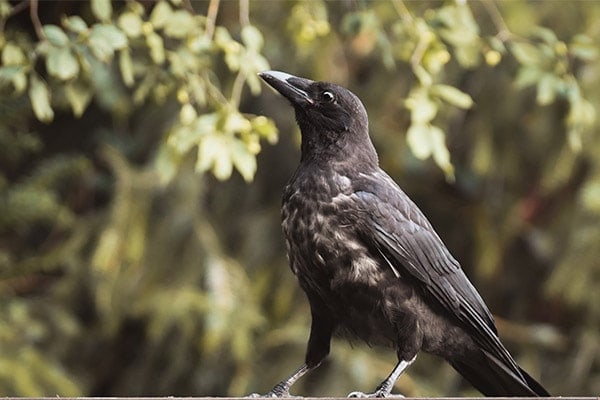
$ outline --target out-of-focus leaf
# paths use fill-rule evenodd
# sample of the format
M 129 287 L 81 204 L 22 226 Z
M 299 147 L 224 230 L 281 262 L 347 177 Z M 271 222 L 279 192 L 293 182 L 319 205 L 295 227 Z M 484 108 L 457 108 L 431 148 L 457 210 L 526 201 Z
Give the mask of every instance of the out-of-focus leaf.
M 429 134 L 431 143 L 430 143 L 433 158 L 436 163 L 444 172 L 447 180 L 454 181 L 454 168 L 450 160 L 450 154 L 448 148 L 445 143 L 445 134 L 442 129 L 434 125 L 431 125 Z
M 524 88 L 532 85 L 537 83 L 541 78 L 543 76 L 544 72 L 537 68 L 527 67 L 521 67 L 518 72 L 517 76 L 514 83 L 517 88 Z
M 115 26 L 106 24 L 97 24 L 92 27 L 89 39 L 90 48 L 94 55 L 100 60 L 104 62 L 107 62 L 111 60 L 114 54 L 115 50 L 120 50 L 127 46 L 127 38 L 125 34 Z
M 438 111 L 438 106 L 429 96 L 425 88 L 418 88 L 413 90 L 406 101 L 406 106 L 411 112 L 411 120 L 413 124 L 423 125 L 431 121 L 436 115 Z
M 525 42 L 513 42 L 510 47 L 510 49 L 515 58 L 524 66 L 540 66 L 545 62 L 545 58 L 539 48 L 532 44 Z
M 91 0 L 91 5 L 92 11 L 95 17 L 99 20 L 103 22 L 109 22 L 111 18 L 112 14 L 112 6 L 110 0 Z
M 598 44 L 593 41 L 588 35 L 579 34 L 574 37 L 572 42 L 569 47 L 570 52 L 576 57 L 580 59 L 589 62 L 597 61 L 600 54 L 600 50 Z
M 407 142 L 413 154 L 418 158 L 423 160 L 427 158 L 431 155 L 432 151 L 431 145 L 429 137 L 430 133 L 429 127 L 425 125 L 417 124 L 412 124 L 409 128 L 407 132 Z
M 452 86 L 440 84 L 438 84 L 431 87 L 432 94 L 439 96 L 443 100 L 457 107 L 464 109 L 468 109 L 472 107 L 473 103 L 471 96 Z
M 562 82 L 554 75 L 549 73 L 545 73 L 541 78 L 538 83 L 537 88 L 537 100 L 538 104 L 543 105 L 547 105 L 553 102 L 559 89 Z
M 228 179 L 231 175 L 233 168 L 233 164 L 231 158 L 230 148 L 231 142 L 221 133 L 210 134 L 202 135 L 198 148 L 196 167 L 197 172 L 203 172 L 211 170 L 217 179 L 222 180 Z
M 163 28 L 167 21 L 170 17 L 173 12 L 172 8 L 166 0 L 160 0 L 154 7 L 150 15 L 150 20 L 149 20 L 155 29 L 159 29 Z
M 258 116 L 253 118 L 251 122 L 253 130 L 257 132 L 260 136 L 264 138 L 271 144 L 276 144 L 278 137 L 278 131 L 276 126 L 272 120 L 267 118 L 263 116 Z
M 88 27 L 84 20 L 78 15 L 74 15 L 67 17 L 63 17 L 62 21 L 62 25 L 67 29 L 73 32 L 80 34 L 88 30 Z
M 253 180 L 256 170 L 257 166 L 256 159 L 255 155 L 250 152 L 247 147 L 242 141 L 238 140 L 234 140 L 232 145 L 231 158 L 235 167 L 242 176 L 246 182 L 250 182 Z
M 153 32 L 146 36 L 146 42 L 150 50 L 150 54 L 153 62 L 160 65 L 165 61 L 165 50 L 162 37 L 158 33 Z
M 264 41 L 263 37 L 260 31 L 255 27 L 251 25 L 243 26 L 241 33 L 242 40 L 246 47 L 253 50 L 258 51 L 262 48 Z
M 40 121 L 48 123 L 52 121 L 54 113 L 50 105 L 50 93 L 45 82 L 40 79 L 36 74 L 32 74 L 29 81 L 30 85 L 29 90 L 29 96 L 35 115 Z
M 76 77 L 79 73 L 79 64 L 76 57 L 68 47 L 52 47 L 48 52 L 46 60 L 46 64 L 49 74 L 61 80 L 68 80 Z
M 17 66 L 7 66 L 3 67 L 0 67 L 0 87 L 5 82 L 11 82 L 14 88 L 16 93 L 22 93 L 26 89 L 27 85 L 27 75 L 26 75 L 23 67 Z
M 92 89 L 80 83 L 75 81 L 76 82 L 70 82 L 65 85 L 65 91 L 66 97 L 70 104 L 74 115 L 79 118 L 83 114 L 93 95 Z
M 53 25 L 43 25 L 43 31 L 45 36 L 52 45 L 60 47 L 65 46 L 69 43 L 69 39 L 63 30 L 59 26 Z
M 4 45 L 4 47 L 2 50 L 2 56 L 1 58 L 3 66 L 21 65 L 25 63 L 26 59 L 25 55 L 21 49 L 17 46 L 9 42 Z
M 142 33 L 142 21 L 141 17 L 137 14 L 132 12 L 128 12 L 121 14 L 118 20 L 118 24 L 121 29 L 127 36 L 131 38 L 135 38 L 139 37 Z
M 177 10 L 171 14 L 167 17 L 165 22 L 164 29 L 165 34 L 173 38 L 184 38 L 189 35 L 197 29 L 198 25 L 196 21 L 192 15 L 188 12 L 184 10 Z
M 133 64 L 130 53 L 129 49 L 126 48 L 119 51 L 119 65 L 124 84 L 130 88 L 135 82 Z

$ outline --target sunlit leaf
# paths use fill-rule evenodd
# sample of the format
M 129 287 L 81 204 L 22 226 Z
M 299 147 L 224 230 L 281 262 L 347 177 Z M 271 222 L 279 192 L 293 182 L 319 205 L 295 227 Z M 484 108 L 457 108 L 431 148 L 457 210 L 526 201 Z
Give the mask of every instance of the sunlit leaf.
M 103 22 L 109 22 L 111 18 L 112 14 L 112 6 L 110 0 L 91 0 L 91 5 L 92 11 L 95 17 L 99 20 Z
M 52 47 L 48 52 L 46 60 L 46 65 L 49 74 L 61 80 L 68 80 L 76 77 L 79 73 L 79 64 L 76 57 L 68 47 L 62 47 L 60 48 Z
M 139 15 L 132 12 L 126 12 L 121 15 L 118 20 L 118 24 L 122 31 L 129 37 L 134 38 L 139 37 L 142 33 L 142 20 Z
M 61 47 L 65 46 L 69 43 L 69 39 L 63 30 L 59 26 L 53 25 L 43 25 L 43 31 L 45 36 L 52 45 Z
M 518 61 L 525 66 L 539 66 L 543 64 L 545 60 L 545 58 L 539 48 L 532 44 L 525 42 L 512 42 L 510 48 L 511 52 Z
M 197 23 L 193 16 L 189 12 L 182 10 L 177 10 L 167 17 L 165 22 L 164 29 L 165 34 L 173 38 L 183 38 L 189 35 L 197 29 Z
M 1 58 L 3 66 L 20 65 L 25 63 L 26 59 L 25 55 L 21 49 L 21 48 L 9 42 L 5 44 L 2 50 L 2 56 Z
M 261 49 L 263 45 L 264 41 L 263 37 L 260 31 L 255 27 L 251 25 L 248 25 L 243 28 L 241 32 L 241 36 L 242 40 L 246 47 L 253 50 L 257 51 Z
M 66 97 L 70 104 L 74 115 L 79 118 L 84 112 L 92 98 L 93 94 L 93 89 L 82 84 L 78 82 L 71 82 L 65 85 L 65 91 Z
M 165 50 L 162 37 L 158 33 L 153 32 L 146 36 L 146 42 L 150 50 L 150 54 L 153 62 L 160 65 L 165 61 Z
M 553 102 L 559 89 L 561 82 L 557 77 L 552 74 L 548 73 L 542 76 L 538 83 L 537 88 L 537 99 L 538 104 L 543 105 L 547 105 Z
M 467 109 L 471 108 L 473 104 L 473 100 L 468 94 L 463 92 L 457 88 L 448 85 L 438 84 L 431 87 L 432 93 L 433 94 L 438 96 L 445 101 L 455 106 L 463 109 Z
M 251 153 L 243 142 L 239 140 L 235 140 L 232 147 L 231 158 L 235 167 L 242 176 L 246 182 L 251 182 L 255 174 L 257 166 L 256 159 L 255 155 Z
M 418 88 L 413 90 L 406 101 L 406 105 L 409 110 L 411 110 L 411 120 L 413 124 L 422 125 L 431 121 L 436 115 L 438 111 L 438 106 L 429 96 L 427 92 L 424 88 Z
M 431 144 L 429 136 L 430 134 L 430 130 L 428 126 L 420 124 L 412 124 L 407 131 L 407 135 L 406 139 L 409 146 L 413 154 L 419 159 L 423 160 L 427 158 L 431 155 L 432 151 Z
M 50 104 L 50 93 L 45 82 L 40 79 L 36 74 L 32 74 L 30 78 L 29 96 L 34 113 L 39 120 L 47 123 L 52 121 L 54 114 Z
M 130 88 L 135 82 L 133 64 L 130 51 L 126 48 L 119 51 L 119 65 L 124 84 Z
M 115 50 L 123 49 L 127 44 L 127 38 L 125 34 L 115 26 L 106 24 L 97 24 L 92 27 L 89 39 L 90 48 L 95 56 L 103 62 L 107 62 L 111 60 L 114 54 Z
M 154 7 L 151 13 L 150 17 L 150 21 L 152 25 L 153 25 L 155 29 L 161 29 L 165 25 L 167 21 L 170 17 L 173 12 L 172 8 L 167 1 L 162 0 L 157 3 Z
M 73 32 L 80 34 L 88 30 L 88 27 L 85 21 L 81 17 L 77 15 L 62 18 L 62 23 L 65 28 Z

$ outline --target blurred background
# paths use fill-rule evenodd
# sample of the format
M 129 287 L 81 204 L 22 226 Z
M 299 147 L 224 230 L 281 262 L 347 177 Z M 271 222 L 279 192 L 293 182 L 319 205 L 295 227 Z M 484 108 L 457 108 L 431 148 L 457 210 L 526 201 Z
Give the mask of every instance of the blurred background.
M 520 364 L 557 396 L 600 394 L 600 145 L 597 112 L 600 108 L 600 8 L 597 2 L 459 1 L 185 1 L 76 1 L 0 0 L 0 393 L 6 396 L 50 396 L 237 395 L 266 391 L 302 363 L 310 323 L 307 303 L 287 264 L 280 226 L 279 208 L 282 189 L 299 161 L 299 133 L 287 102 L 259 82 L 256 73 L 270 68 L 347 86 L 361 98 L 369 111 L 371 132 L 383 166 L 424 211 L 493 311 L 502 338 Z M 318 371 L 301 380 L 292 390 L 294 394 L 343 396 L 354 390 L 371 391 L 395 364 L 395 352 L 335 340 L 330 358 Z M 406 396 L 478 395 L 445 362 L 423 354 L 395 387 Z

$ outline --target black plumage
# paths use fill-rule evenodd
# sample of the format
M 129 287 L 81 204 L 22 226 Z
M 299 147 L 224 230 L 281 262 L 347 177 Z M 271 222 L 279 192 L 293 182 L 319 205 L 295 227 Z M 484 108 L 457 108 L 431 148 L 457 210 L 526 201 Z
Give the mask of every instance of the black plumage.
M 282 72 L 270 71 L 259 74 L 265 81 L 291 102 L 302 136 L 300 164 L 284 190 L 282 209 L 282 225 L 288 249 L 290 265 L 310 303 L 312 322 L 304 366 L 274 387 L 269 396 L 287 396 L 291 385 L 306 372 L 316 368 L 328 354 L 332 334 L 338 334 L 395 349 L 399 362 L 390 375 L 370 396 L 388 396 L 396 380 L 422 350 L 444 358 L 476 388 L 487 396 L 549 396 L 548 392 L 519 367 L 499 340 L 492 316 L 482 299 L 421 211 L 389 176 L 379 168 L 377 154 L 369 136 L 367 113 L 359 99 L 349 91 L 337 85 L 300 78 Z M 367 396 L 360 392 L 353 392 L 354 396 Z

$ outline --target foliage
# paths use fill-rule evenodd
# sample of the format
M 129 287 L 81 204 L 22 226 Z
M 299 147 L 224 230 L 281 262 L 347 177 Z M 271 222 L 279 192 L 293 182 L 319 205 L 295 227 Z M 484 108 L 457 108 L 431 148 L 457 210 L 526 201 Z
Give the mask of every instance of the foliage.
M 307 306 L 286 264 L 279 226 L 279 194 L 296 163 L 295 137 L 283 134 L 277 148 L 262 145 L 278 142 L 277 125 L 292 131 L 292 111 L 275 95 L 258 96 L 262 88 L 256 73 L 271 67 L 316 79 L 333 80 L 350 87 L 365 101 L 382 164 L 424 209 L 498 317 L 499 330 L 522 364 L 558 395 L 591 394 L 600 391 L 599 307 L 600 173 L 598 122 L 600 79 L 598 9 L 589 3 L 468 2 L 308 2 L 130 1 L 52 2 L 0 0 L 0 349 L 0 391 L 12 396 L 145 395 L 236 395 L 267 390 L 302 361 L 309 320 Z M 367 390 L 390 371 L 393 353 L 335 342 L 330 363 L 294 388 L 305 394 L 342 395 L 352 390 Z M 467 394 L 471 390 L 445 365 L 423 355 L 397 386 L 407 395 Z

